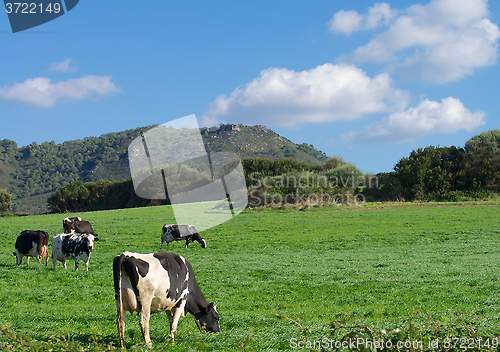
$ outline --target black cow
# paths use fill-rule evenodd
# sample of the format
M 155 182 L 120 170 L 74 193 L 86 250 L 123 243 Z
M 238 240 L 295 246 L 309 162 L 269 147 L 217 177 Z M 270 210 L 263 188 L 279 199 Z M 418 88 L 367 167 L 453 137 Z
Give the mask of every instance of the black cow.
M 58 260 L 62 262 L 65 269 L 66 269 L 66 260 L 71 259 L 75 259 L 75 270 L 79 269 L 79 260 L 82 259 L 86 265 L 86 271 L 88 271 L 89 259 L 94 246 L 94 242 L 100 240 L 92 234 L 78 234 L 72 233 L 70 234 L 59 234 L 52 237 L 52 256 L 54 268 L 55 269 Z
M 203 249 L 207 247 L 206 242 L 198 233 L 193 225 L 178 225 L 168 224 L 163 226 L 162 231 L 161 250 L 163 247 L 164 242 L 167 242 L 167 246 L 169 246 L 169 243 L 176 240 L 184 240 L 185 238 L 186 243 L 185 247 L 189 249 L 189 244 L 194 241 L 198 241 Z
M 15 247 L 16 251 L 12 253 L 17 256 L 17 265 L 19 266 L 24 256 L 27 256 L 26 262 L 29 267 L 29 257 L 36 257 L 40 266 L 42 256 L 46 261 L 46 266 L 48 266 L 48 259 L 49 255 L 48 250 L 48 239 L 49 235 L 44 231 L 36 231 L 26 230 L 21 232 L 18 236 L 16 240 Z
M 192 314 L 200 331 L 220 332 L 219 317 L 214 303 L 208 303 L 196 281 L 191 264 L 181 256 L 168 252 L 144 254 L 126 252 L 115 257 L 113 263 L 113 270 L 116 306 L 117 306 L 117 323 L 120 339 L 120 345 L 124 348 L 124 338 L 125 324 L 123 310 L 131 312 L 140 312 L 140 327 L 148 347 L 152 347 L 149 332 L 149 321 L 151 313 L 166 311 L 170 322 L 170 332 L 169 336 L 173 342 L 179 318 L 188 312 Z
M 97 236 L 97 234 L 95 234 L 90 222 L 82 220 L 82 218 L 78 217 L 71 217 L 69 218 L 65 218 L 63 221 L 63 225 L 64 233 L 69 234 L 69 233 L 90 234 Z
M 68 217 L 64 219 L 63 220 L 63 225 L 64 233 L 69 233 L 74 232 L 74 222 L 77 221 L 82 221 L 82 218 L 78 217 Z

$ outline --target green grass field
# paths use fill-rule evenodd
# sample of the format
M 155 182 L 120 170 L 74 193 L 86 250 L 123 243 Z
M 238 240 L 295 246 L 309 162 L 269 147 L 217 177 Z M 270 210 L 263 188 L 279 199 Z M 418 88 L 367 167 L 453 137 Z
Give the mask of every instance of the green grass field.
M 182 255 L 192 263 L 198 283 L 209 302 L 216 301 L 222 333 L 201 335 L 189 314 L 180 320 L 175 345 L 170 345 L 168 320 L 165 314 L 151 315 L 150 330 L 154 349 L 174 351 L 202 350 L 239 351 L 329 349 L 333 342 L 359 337 L 399 340 L 418 339 L 424 341 L 424 347 L 434 339 L 440 339 L 439 350 L 459 350 L 458 338 L 486 339 L 500 336 L 500 228 L 499 203 L 486 204 L 402 206 L 341 210 L 332 206 L 307 210 L 255 209 L 246 210 L 230 221 L 203 232 L 209 248 L 203 249 L 195 242 L 186 250 L 182 241 L 173 243 L 167 249 Z M 62 219 L 72 214 L 61 214 L 0 218 L 0 349 L 5 351 L 44 350 L 106 350 L 118 345 L 112 274 L 112 258 L 124 251 L 146 253 L 159 251 L 162 225 L 175 221 L 169 206 L 83 213 L 78 215 L 91 222 L 100 239 L 92 253 L 88 273 L 82 267 L 75 273 L 73 261 L 65 271 L 60 262 L 53 271 L 50 257 L 49 267 L 38 266 L 32 257 L 29 269 L 25 262 L 18 268 L 13 253 L 15 240 L 20 231 L 27 229 L 48 231 L 51 236 L 62 232 Z M 127 314 L 125 340 L 129 349 L 146 350 L 138 323 L 138 316 Z M 455 338 L 455 349 L 442 344 L 445 337 Z M 321 340 L 330 343 L 329 347 L 312 344 Z M 489 345 L 472 350 L 497 350 Z

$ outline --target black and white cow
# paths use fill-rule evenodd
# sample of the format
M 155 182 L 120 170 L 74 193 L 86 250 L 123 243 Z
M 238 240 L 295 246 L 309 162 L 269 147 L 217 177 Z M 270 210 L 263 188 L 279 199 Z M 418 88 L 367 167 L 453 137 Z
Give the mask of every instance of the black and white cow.
M 66 269 L 66 260 L 75 260 L 75 270 L 79 269 L 79 263 L 80 259 L 85 262 L 86 267 L 86 271 L 88 271 L 89 259 L 94 246 L 94 242 L 100 240 L 91 234 L 78 234 L 73 233 L 69 234 L 59 234 L 52 237 L 52 257 L 55 270 L 56 266 L 58 260 L 62 262 L 65 269 Z
M 78 217 L 68 217 L 63 220 L 63 225 L 64 233 L 68 234 L 70 233 L 87 234 L 91 234 L 95 236 L 97 236 L 98 235 L 94 233 L 94 231 L 90 222 L 82 220 L 82 218 Z
M 12 253 L 17 256 L 17 265 L 19 266 L 24 256 L 27 256 L 26 262 L 29 267 L 29 257 L 36 257 L 40 266 L 41 258 L 45 258 L 46 262 L 46 266 L 48 266 L 48 260 L 49 256 L 48 249 L 48 241 L 49 235 L 44 231 L 36 231 L 26 230 L 21 232 L 18 236 L 16 240 L 15 247 L 16 251 Z
M 162 227 L 162 231 L 161 250 L 163 247 L 164 242 L 167 242 L 167 246 L 169 246 L 169 243 L 176 240 L 184 240 L 185 238 L 186 243 L 185 247 L 189 249 L 189 244 L 194 241 L 198 241 L 203 249 L 207 247 L 206 242 L 198 233 L 193 225 L 179 225 L 167 224 Z
M 188 312 L 192 314 L 200 331 L 220 332 L 219 317 L 214 303 L 208 303 L 196 281 L 191 264 L 181 256 L 168 252 L 144 254 L 126 252 L 116 257 L 113 262 L 113 272 L 116 304 L 117 308 L 117 323 L 120 339 L 120 345 L 124 348 L 124 339 L 125 323 L 123 311 L 140 312 L 140 327 L 148 347 L 152 347 L 149 332 L 149 321 L 151 313 L 166 311 L 170 322 L 170 332 L 169 336 L 173 342 L 179 318 Z

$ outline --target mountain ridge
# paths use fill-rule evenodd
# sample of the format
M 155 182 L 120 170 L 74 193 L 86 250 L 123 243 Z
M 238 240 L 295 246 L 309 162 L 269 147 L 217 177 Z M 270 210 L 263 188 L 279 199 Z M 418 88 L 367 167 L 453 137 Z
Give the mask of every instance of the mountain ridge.
M 60 144 L 54 142 L 34 143 L 19 148 L 16 142 L 8 139 L 0 140 L 0 189 L 5 189 L 13 196 L 13 211 L 34 214 L 48 212 L 47 199 L 49 195 L 65 184 L 76 181 L 89 182 L 96 182 L 100 180 L 122 181 L 131 177 L 128 162 L 128 146 L 132 140 L 158 125 L 152 125 L 119 132 L 106 133 L 98 137 L 88 137 L 78 140 L 66 141 Z M 239 124 L 222 124 L 218 127 L 204 127 L 200 130 L 207 153 L 221 151 L 237 153 L 241 158 L 260 157 L 273 159 L 290 158 L 300 161 L 319 165 L 325 162 L 327 158 L 326 154 L 305 143 L 296 144 L 262 125 L 250 126 Z

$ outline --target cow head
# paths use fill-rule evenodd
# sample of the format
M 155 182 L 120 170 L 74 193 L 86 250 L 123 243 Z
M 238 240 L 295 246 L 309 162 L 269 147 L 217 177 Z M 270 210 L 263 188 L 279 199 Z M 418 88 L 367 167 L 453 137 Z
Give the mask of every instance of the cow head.
M 202 238 L 199 242 L 201 247 L 203 248 L 207 248 L 207 245 L 205 240 L 203 239 Z
M 207 248 L 207 246 L 206 242 L 194 228 L 195 227 L 191 226 L 193 230 L 192 240 L 194 241 L 194 240 L 198 241 L 201 247 L 203 248 Z
M 199 316 L 195 318 L 198 327 L 203 334 L 205 331 L 212 332 L 220 332 L 219 319 L 219 315 L 216 309 L 216 305 L 212 301 L 207 307 L 205 311 L 201 312 Z
M 100 239 L 91 234 L 88 234 L 86 235 L 87 239 L 87 245 L 90 251 L 92 251 L 94 246 L 94 242 L 98 241 Z

